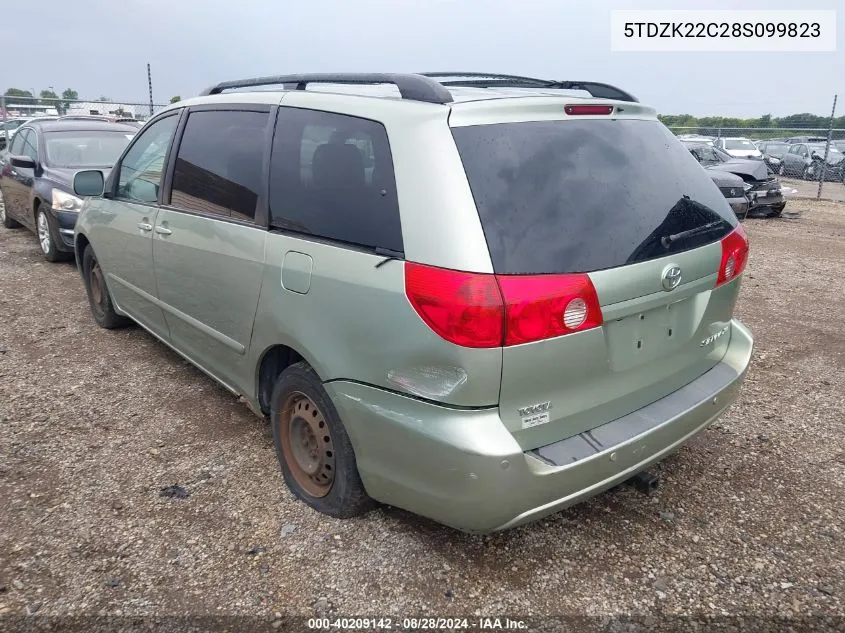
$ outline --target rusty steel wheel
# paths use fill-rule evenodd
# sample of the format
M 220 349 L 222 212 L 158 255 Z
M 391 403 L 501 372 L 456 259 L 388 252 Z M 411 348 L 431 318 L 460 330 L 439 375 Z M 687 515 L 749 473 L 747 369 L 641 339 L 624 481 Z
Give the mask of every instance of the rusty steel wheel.
M 98 317 L 102 318 L 105 312 L 105 307 L 104 305 L 105 295 L 103 274 L 98 262 L 94 261 L 89 274 L 89 280 L 91 291 L 92 306 Z
M 300 392 L 293 392 L 286 398 L 281 409 L 279 419 L 279 434 L 285 459 L 292 475 L 296 481 L 308 494 L 318 498 L 325 497 L 331 490 L 335 477 L 335 452 L 329 427 L 323 414 L 311 398 Z
M 84 248 L 81 260 L 81 269 L 92 314 L 96 323 L 107 330 L 127 326 L 130 322 L 128 318 L 117 313 L 112 303 L 106 282 L 105 275 L 90 245 Z

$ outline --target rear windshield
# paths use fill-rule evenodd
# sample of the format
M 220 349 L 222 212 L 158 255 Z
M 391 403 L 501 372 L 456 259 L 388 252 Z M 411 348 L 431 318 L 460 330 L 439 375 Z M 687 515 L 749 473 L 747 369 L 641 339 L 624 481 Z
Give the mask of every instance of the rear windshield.
M 725 145 L 726 149 L 735 150 L 752 150 L 756 149 L 753 143 L 747 140 L 735 139 L 730 139 L 725 141 Z
M 74 168 L 101 167 L 112 167 L 132 138 L 134 133 L 123 130 L 108 131 L 98 130 L 96 131 L 72 131 L 50 132 L 45 134 L 45 144 L 48 164 L 55 167 Z
M 503 274 L 590 272 L 657 258 L 698 247 L 724 237 L 737 223 L 737 217 L 706 171 L 664 125 L 657 121 L 625 120 L 570 120 L 493 124 L 452 128 L 479 213 L 495 272 Z M 696 228 L 701 230 L 677 237 Z

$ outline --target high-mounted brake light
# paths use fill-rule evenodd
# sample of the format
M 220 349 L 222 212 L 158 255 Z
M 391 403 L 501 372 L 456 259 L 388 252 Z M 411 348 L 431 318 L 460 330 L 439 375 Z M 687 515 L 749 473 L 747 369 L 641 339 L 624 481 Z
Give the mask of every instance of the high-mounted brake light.
M 596 105 L 581 104 L 577 105 L 568 105 L 564 106 L 565 113 L 569 115 L 608 115 L 613 113 L 614 106 L 610 105 Z
M 422 319 L 441 337 L 460 346 L 482 348 L 516 345 L 560 336 L 600 326 L 603 320 L 597 294 L 588 275 L 581 274 L 545 275 L 500 275 L 469 273 L 431 267 L 413 263 L 405 263 L 406 294 L 411 304 Z
M 735 229 L 721 240 L 722 253 L 720 266 L 716 283 L 716 287 L 728 282 L 740 275 L 743 271 L 747 262 L 749 250 L 749 241 L 741 225 L 738 224 Z

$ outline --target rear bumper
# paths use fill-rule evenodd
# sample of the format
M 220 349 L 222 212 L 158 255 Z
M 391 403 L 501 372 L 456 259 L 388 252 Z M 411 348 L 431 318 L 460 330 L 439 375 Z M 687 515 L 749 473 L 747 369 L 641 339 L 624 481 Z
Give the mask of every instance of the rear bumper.
M 753 340 L 747 329 L 734 319 L 727 354 L 717 366 L 678 391 L 627 416 L 590 430 L 588 441 L 579 435 L 530 452 L 523 452 L 498 418 L 498 409 L 461 410 L 435 405 L 356 383 L 336 381 L 326 385 L 352 440 L 362 481 L 371 497 L 467 532 L 489 532 L 514 527 L 559 511 L 624 481 L 670 453 L 705 428 L 734 401 L 751 358 Z

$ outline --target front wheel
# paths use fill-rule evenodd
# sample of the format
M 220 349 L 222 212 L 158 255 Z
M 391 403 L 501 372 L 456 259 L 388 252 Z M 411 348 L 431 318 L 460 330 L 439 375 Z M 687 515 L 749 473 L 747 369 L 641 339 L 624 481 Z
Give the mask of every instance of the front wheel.
M 362 514 L 375 506 L 375 502 L 368 496 L 358 473 L 356 460 L 351 442 L 332 402 L 317 375 L 306 362 L 299 362 L 285 369 L 278 378 L 271 400 L 271 419 L 276 451 L 287 486 L 296 497 L 320 512 L 338 518 L 346 518 Z
M 83 279 L 93 317 L 97 325 L 105 329 L 114 329 L 128 325 L 130 321 L 127 317 L 117 314 L 114 308 L 105 280 L 103 272 L 90 244 L 84 251 L 82 261 L 82 269 Z
M 802 179 L 810 181 L 814 179 L 814 171 L 811 165 L 806 165 L 803 170 L 802 175 Z
M 55 229 L 53 223 L 43 205 L 39 205 L 36 214 L 36 221 L 37 235 L 42 252 L 46 260 L 53 263 L 69 259 L 70 255 L 59 250 L 54 237 L 55 233 Z

